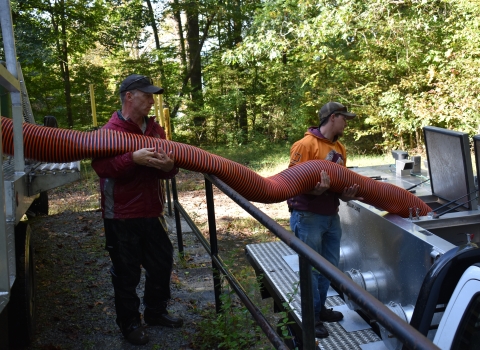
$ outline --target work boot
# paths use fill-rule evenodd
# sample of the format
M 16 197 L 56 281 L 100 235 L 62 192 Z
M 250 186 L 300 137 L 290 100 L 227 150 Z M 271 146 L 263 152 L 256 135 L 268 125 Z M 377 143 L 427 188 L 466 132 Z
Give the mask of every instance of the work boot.
M 119 325 L 123 335 L 128 342 L 135 345 L 144 345 L 149 342 L 149 338 L 144 328 L 138 320 L 136 320 L 129 323 L 120 323 Z
M 149 309 L 145 309 L 144 316 L 145 323 L 151 326 L 161 326 L 173 328 L 180 328 L 183 324 L 183 319 L 174 317 L 168 314 L 167 309 L 162 312 L 154 312 Z
M 319 318 L 321 321 L 328 322 L 337 322 L 343 319 L 343 315 L 341 312 L 335 311 L 332 308 L 328 309 L 324 306 L 323 306 L 320 313 L 319 314 Z
M 316 321 L 315 326 L 315 337 L 318 338 L 325 338 L 329 336 L 329 332 L 328 331 L 325 327 L 322 321 Z

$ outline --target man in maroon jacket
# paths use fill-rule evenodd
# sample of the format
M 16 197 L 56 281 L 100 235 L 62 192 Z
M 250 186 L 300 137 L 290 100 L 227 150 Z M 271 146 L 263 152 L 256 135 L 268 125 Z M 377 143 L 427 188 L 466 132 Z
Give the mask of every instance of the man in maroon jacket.
M 169 315 L 166 307 L 170 297 L 170 280 L 173 263 L 173 248 L 163 223 L 164 194 L 161 180 L 173 177 L 179 172 L 174 163 L 174 155 L 165 153 L 163 149 L 145 148 L 113 157 L 93 159 L 92 166 L 100 178 L 102 215 L 104 220 L 106 248 L 110 255 L 112 263 L 111 274 L 115 295 L 116 321 L 126 339 L 132 344 L 141 345 L 146 344 L 149 340 L 141 321 L 139 310 L 140 300 L 136 292 L 141 276 L 141 265 L 146 270 L 146 276 L 143 303 L 145 307 L 144 320 L 150 326 L 182 327 L 183 320 Z M 115 112 L 103 128 L 165 139 L 165 131 L 148 115 L 154 103 L 153 94 L 163 94 L 163 89 L 154 85 L 151 79 L 142 75 L 132 74 L 125 79 L 120 86 L 121 110 Z

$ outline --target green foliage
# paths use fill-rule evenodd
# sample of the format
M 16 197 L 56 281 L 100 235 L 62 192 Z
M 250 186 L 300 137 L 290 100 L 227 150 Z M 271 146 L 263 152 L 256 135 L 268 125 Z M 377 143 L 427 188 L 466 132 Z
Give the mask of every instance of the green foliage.
M 287 294 L 288 300 L 282 303 L 284 310 L 280 312 L 280 320 L 277 325 L 280 330 L 282 338 L 285 340 L 291 339 L 288 329 L 289 325 L 294 323 L 294 321 L 291 321 L 288 314 L 294 311 L 290 306 L 294 299 L 295 295 L 299 295 L 300 281 L 297 281 L 293 287 L 293 291 Z
M 478 5 L 445 1 L 421 2 L 394 2 L 383 0 L 368 2 L 347 0 L 334 3 L 327 1 L 313 2 L 307 1 L 297 2 L 281 1 L 269 1 L 257 15 L 252 29 L 240 48 L 224 53 L 225 61 L 248 65 L 261 60 L 273 72 L 283 54 L 287 57 L 286 64 L 297 73 L 289 75 L 291 82 L 293 77 L 302 81 L 306 92 L 302 105 L 318 107 L 329 100 L 339 100 L 360 114 L 361 118 L 351 122 L 351 127 L 355 132 L 354 139 L 367 138 L 377 139 L 374 146 L 380 150 L 387 150 L 403 143 L 408 147 L 415 147 L 421 140 L 421 127 L 425 125 L 437 125 L 462 129 L 474 134 L 476 126 L 477 79 L 463 74 L 462 70 L 478 70 L 478 62 L 473 57 L 479 46 L 471 46 L 472 28 L 478 28 Z M 459 64 L 464 57 L 468 57 L 468 64 Z M 459 101 L 463 102 L 459 109 Z
M 263 144 L 251 144 L 234 147 L 216 146 L 218 147 L 203 147 L 207 151 L 219 155 L 244 165 L 248 165 L 252 170 L 259 171 L 266 165 L 277 162 L 277 159 L 284 160 L 284 155 L 289 153 L 289 144 L 285 143 L 281 144 L 271 144 L 267 145 Z M 260 153 L 262 157 L 258 157 Z
M 222 304 L 222 312 L 216 315 L 212 311 L 210 314 L 204 315 L 204 319 L 198 325 L 198 332 L 193 342 L 196 348 L 203 350 L 218 349 L 238 350 L 252 348 L 256 342 L 260 332 L 259 326 L 255 322 L 248 311 L 244 306 L 240 306 L 236 298 L 234 291 L 230 290 L 223 293 L 220 297 Z
M 86 130 L 92 126 L 88 85 L 94 83 L 99 125 L 104 124 L 114 110 L 119 108 L 118 84 L 127 75 L 134 72 L 162 78 L 165 105 L 179 110 L 172 122 L 175 140 L 206 146 L 221 145 L 236 147 L 251 143 L 257 146 L 275 143 L 293 142 L 301 137 L 308 126 L 318 124 L 317 110 L 329 100 L 341 101 L 360 116 L 350 122 L 344 141 L 357 151 L 382 153 L 398 147 L 407 149 L 422 146 L 422 126 L 431 125 L 464 131 L 472 135 L 480 133 L 478 124 L 480 99 L 479 60 L 480 5 L 476 2 L 444 0 L 415 1 L 301 0 L 237 1 L 222 3 L 203 0 L 195 3 L 201 36 L 204 30 L 208 36 L 201 53 L 203 90 L 201 99 L 193 99 L 194 92 L 188 82 L 189 61 L 186 24 L 177 22 L 188 8 L 189 2 L 177 1 L 162 3 L 153 1 L 156 24 L 161 35 L 159 49 L 153 44 L 150 18 L 144 1 L 113 0 L 105 2 L 86 0 L 62 0 L 51 3 L 17 0 L 12 3 L 19 55 L 35 115 L 55 115 L 63 127 L 68 126 L 65 79 L 59 64 L 64 58 L 59 42 L 67 41 L 71 105 L 74 128 Z M 65 25 L 64 34 L 56 27 Z
M 222 307 L 220 313 L 216 314 L 213 309 L 203 315 L 203 320 L 199 323 L 192 343 L 196 349 L 227 349 L 231 350 L 250 349 L 261 349 L 270 346 L 265 346 L 265 340 L 260 337 L 261 330 L 254 320 L 249 312 L 244 305 L 240 303 L 234 291 L 229 289 L 229 285 L 225 285 L 226 290 L 221 294 L 220 298 Z M 277 326 L 281 336 L 285 341 L 292 337 L 288 334 L 287 327 L 295 322 L 289 318 L 289 313 L 293 311 L 290 305 L 294 298 L 299 292 L 299 281 L 293 287 L 293 291 L 288 294 L 288 300 L 282 304 L 284 310 L 279 313 L 279 318 Z M 262 276 L 258 276 L 253 283 L 248 286 L 251 292 L 258 291 L 262 280 Z M 247 278 L 254 272 L 250 271 L 240 271 L 240 275 L 247 274 L 247 276 L 241 276 L 242 280 Z
M 227 147 L 223 146 L 211 147 L 203 147 L 206 151 L 234 161 L 244 165 L 263 176 L 271 176 L 287 168 L 289 161 L 291 143 L 285 142 L 265 145 L 261 145 L 253 143 L 236 147 Z M 391 153 L 382 153 L 374 154 L 370 151 L 356 147 L 355 142 L 350 143 L 346 143 L 348 166 L 363 166 L 384 164 L 388 164 L 392 160 Z

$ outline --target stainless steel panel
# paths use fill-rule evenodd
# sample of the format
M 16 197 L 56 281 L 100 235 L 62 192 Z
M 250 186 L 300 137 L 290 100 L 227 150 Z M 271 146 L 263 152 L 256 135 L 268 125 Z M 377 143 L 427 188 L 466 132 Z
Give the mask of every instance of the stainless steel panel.
M 425 218 L 424 220 L 416 221 L 416 224 L 435 235 L 457 246 L 468 243 L 469 239 L 473 242 L 480 244 L 480 210 L 475 210 L 466 212 L 446 214 L 438 219 L 431 219 Z
M 13 222 L 16 226 L 28 209 L 35 198 L 35 197 L 28 197 L 28 185 L 27 181 L 28 177 L 23 173 L 15 173 L 10 177 L 5 179 L 4 184 L 5 194 L 6 214 L 7 222 Z
M 15 172 L 12 159 L 8 158 L 3 164 L 7 220 L 17 224 L 28 209 L 38 193 L 76 181 L 81 178 L 80 167 L 80 162 L 62 163 L 37 163 L 32 166 L 30 165 L 26 167 L 26 173 Z M 55 168 L 55 172 L 50 170 Z
M 344 318 L 338 322 L 346 332 L 354 332 L 362 330 L 370 329 L 372 328 L 369 323 L 366 322 L 357 312 L 350 309 L 347 305 L 343 304 L 344 305 L 337 306 L 333 308 L 336 311 L 341 312 L 344 316 Z
M 455 247 L 454 245 L 434 235 L 417 225 L 416 222 L 380 211 L 367 204 L 355 201 L 346 203 L 342 202 L 340 206 L 340 214 L 343 232 L 341 244 L 343 255 L 345 272 L 354 269 L 363 272 L 370 272 L 374 275 L 378 288 L 378 299 L 386 304 L 392 301 L 402 305 L 415 304 L 423 280 L 433 261 L 431 255 L 433 250 L 442 254 Z
M 461 196 L 469 194 L 475 190 L 475 186 L 473 176 L 473 170 L 470 152 L 470 147 L 468 134 L 435 127 L 424 127 L 425 143 L 426 147 L 429 171 L 431 182 L 432 194 L 448 201 L 456 200 Z M 473 209 L 477 209 L 477 202 L 473 193 L 463 198 L 459 199 L 457 203 L 463 203 L 466 208 Z
M 63 171 L 64 172 L 59 171 L 54 173 L 35 175 L 37 174 L 30 175 L 30 182 L 28 188 L 28 195 L 33 196 L 41 192 L 61 186 L 81 179 L 81 172 Z
M 406 176 L 397 176 L 395 170 L 393 162 L 391 165 L 383 165 L 359 168 L 352 168 L 350 170 L 367 177 L 376 178 L 382 178 L 378 181 L 392 184 L 405 189 L 411 188 L 417 196 L 424 195 L 431 195 L 431 187 L 428 181 L 428 171 L 424 169 L 421 169 L 420 173 L 414 174 L 410 174 Z
M 0 215 L 3 219 L 1 226 L 6 229 L 0 231 L 0 237 L 1 241 L 6 243 L 5 246 L 6 249 L 0 249 L 0 289 L 0 313 L 9 301 L 10 290 L 15 280 L 16 274 L 15 245 L 14 225 L 11 223 L 5 222 L 5 211 Z
M 357 201 L 341 202 L 340 211 L 343 233 L 341 244 L 341 260 L 339 266 L 342 271 L 358 270 L 366 278 L 377 287 L 378 299 L 386 304 L 393 301 L 402 305 L 415 304 L 423 279 L 433 262 L 434 257 L 444 253 L 459 244 L 467 243 L 466 232 L 479 234 L 473 237 L 474 242 L 480 241 L 480 211 L 476 210 L 445 214 L 438 219 L 432 219 L 426 216 L 416 220 L 405 219 Z M 393 166 L 385 165 L 351 169 L 361 175 L 380 178 L 384 181 L 406 189 L 415 185 L 416 194 L 423 200 L 435 201 L 439 198 L 431 194 L 431 187 L 429 183 L 420 183 L 428 178 L 425 170 L 418 176 L 396 176 Z M 376 277 L 372 281 L 371 274 Z

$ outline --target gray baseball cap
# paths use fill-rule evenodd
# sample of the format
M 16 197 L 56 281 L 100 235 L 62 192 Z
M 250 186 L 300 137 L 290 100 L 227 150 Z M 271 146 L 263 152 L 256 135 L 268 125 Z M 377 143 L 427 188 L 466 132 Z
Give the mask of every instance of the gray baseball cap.
M 153 85 L 153 81 L 151 78 L 141 75 L 136 74 L 132 74 L 127 77 L 123 81 L 120 86 L 120 93 L 127 91 L 135 90 L 139 90 L 146 93 L 158 94 L 162 94 L 165 90 L 163 88 Z
M 319 116 L 320 121 L 321 121 L 326 118 L 333 114 L 340 114 L 346 117 L 346 119 L 352 119 L 356 117 L 356 114 L 347 111 L 347 107 L 346 107 L 340 103 L 336 102 L 328 102 L 328 103 L 321 107 L 321 108 L 318 114 Z

